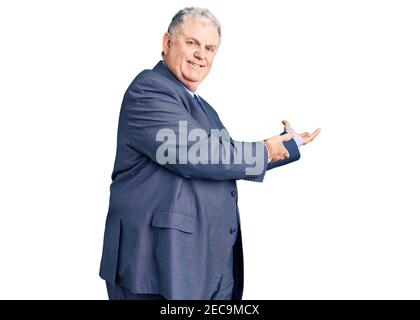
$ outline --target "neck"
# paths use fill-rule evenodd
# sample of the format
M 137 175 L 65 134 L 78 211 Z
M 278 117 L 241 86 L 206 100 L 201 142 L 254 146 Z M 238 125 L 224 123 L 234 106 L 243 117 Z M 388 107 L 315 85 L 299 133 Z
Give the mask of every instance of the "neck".
M 182 81 L 175 76 L 174 72 L 172 72 L 172 71 L 168 65 L 165 61 L 165 57 L 163 57 L 162 61 L 164 65 L 171 73 L 185 88 L 194 93 L 197 89 L 197 87 L 192 87 L 188 84 Z

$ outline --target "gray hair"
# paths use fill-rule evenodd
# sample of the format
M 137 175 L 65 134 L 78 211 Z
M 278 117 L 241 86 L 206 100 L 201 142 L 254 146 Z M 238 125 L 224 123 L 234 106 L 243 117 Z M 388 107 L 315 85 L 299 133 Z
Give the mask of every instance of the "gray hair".
M 180 26 L 185 22 L 185 18 L 189 18 L 190 17 L 198 19 L 207 21 L 213 24 L 217 27 L 218 33 L 221 38 L 221 27 L 220 23 L 216 17 L 207 9 L 196 7 L 187 7 L 177 12 L 173 18 L 168 28 L 168 32 L 173 35 L 174 30 Z
M 181 26 L 185 22 L 185 18 L 189 18 L 189 17 L 197 19 L 206 21 L 213 24 L 217 27 L 218 33 L 221 38 L 221 25 L 217 18 L 207 9 L 203 8 L 195 7 L 187 7 L 182 9 L 176 13 L 171 22 L 167 30 L 169 34 L 173 35 L 175 30 Z M 160 56 L 164 57 L 164 52 L 162 51 Z

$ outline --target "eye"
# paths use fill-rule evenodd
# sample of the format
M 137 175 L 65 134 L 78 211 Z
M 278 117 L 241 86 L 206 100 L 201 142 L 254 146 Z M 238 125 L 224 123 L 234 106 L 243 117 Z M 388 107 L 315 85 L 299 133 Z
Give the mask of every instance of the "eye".
M 188 46 L 194 46 L 195 44 L 195 42 L 190 40 L 187 40 L 186 43 Z
M 207 53 L 212 54 L 215 52 L 215 48 L 213 47 L 207 47 L 206 49 Z

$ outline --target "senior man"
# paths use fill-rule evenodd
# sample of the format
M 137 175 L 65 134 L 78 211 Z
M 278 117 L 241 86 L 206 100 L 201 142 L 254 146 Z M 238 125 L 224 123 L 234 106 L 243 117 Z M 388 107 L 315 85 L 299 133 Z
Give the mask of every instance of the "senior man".
M 243 260 L 236 180 L 241 179 L 262 182 L 266 171 L 299 159 L 300 155 L 298 146 L 313 140 L 319 132 L 296 134 L 287 121 L 283 121 L 285 131 L 264 141 L 244 142 L 232 139 L 213 108 L 201 97 L 195 93 L 199 85 L 209 73 L 220 44 L 221 34 L 220 23 L 209 10 L 194 7 L 181 10 L 173 18 L 163 38 L 163 59 L 151 70 L 144 70 L 132 82 L 124 95 L 119 120 L 117 146 L 117 151 L 110 190 L 110 201 L 105 230 L 100 276 L 106 281 L 109 299 L 241 299 L 243 290 Z

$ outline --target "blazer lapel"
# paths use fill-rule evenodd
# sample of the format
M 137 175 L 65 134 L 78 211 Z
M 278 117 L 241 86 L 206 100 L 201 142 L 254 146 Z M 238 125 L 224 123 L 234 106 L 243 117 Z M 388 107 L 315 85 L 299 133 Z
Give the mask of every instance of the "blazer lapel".
M 210 131 L 210 129 L 222 129 L 223 125 L 213 116 L 211 111 L 207 103 L 202 99 L 201 100 L 204 105 L 202 107 L 195 97 L 191 96 L 187 91 L 184 86 L 173 74 L 164 64 L 163 61 L 159 61 L 152 70 L 158 73 L 173 81 L 175 84 L 181 88 L 182 96 L 187 98 L 189 110 L 193 118 L 197 120 L 202 126 L 205 130 Z M 202 108 L 206 108 L 207 112 L 206 111 Z

